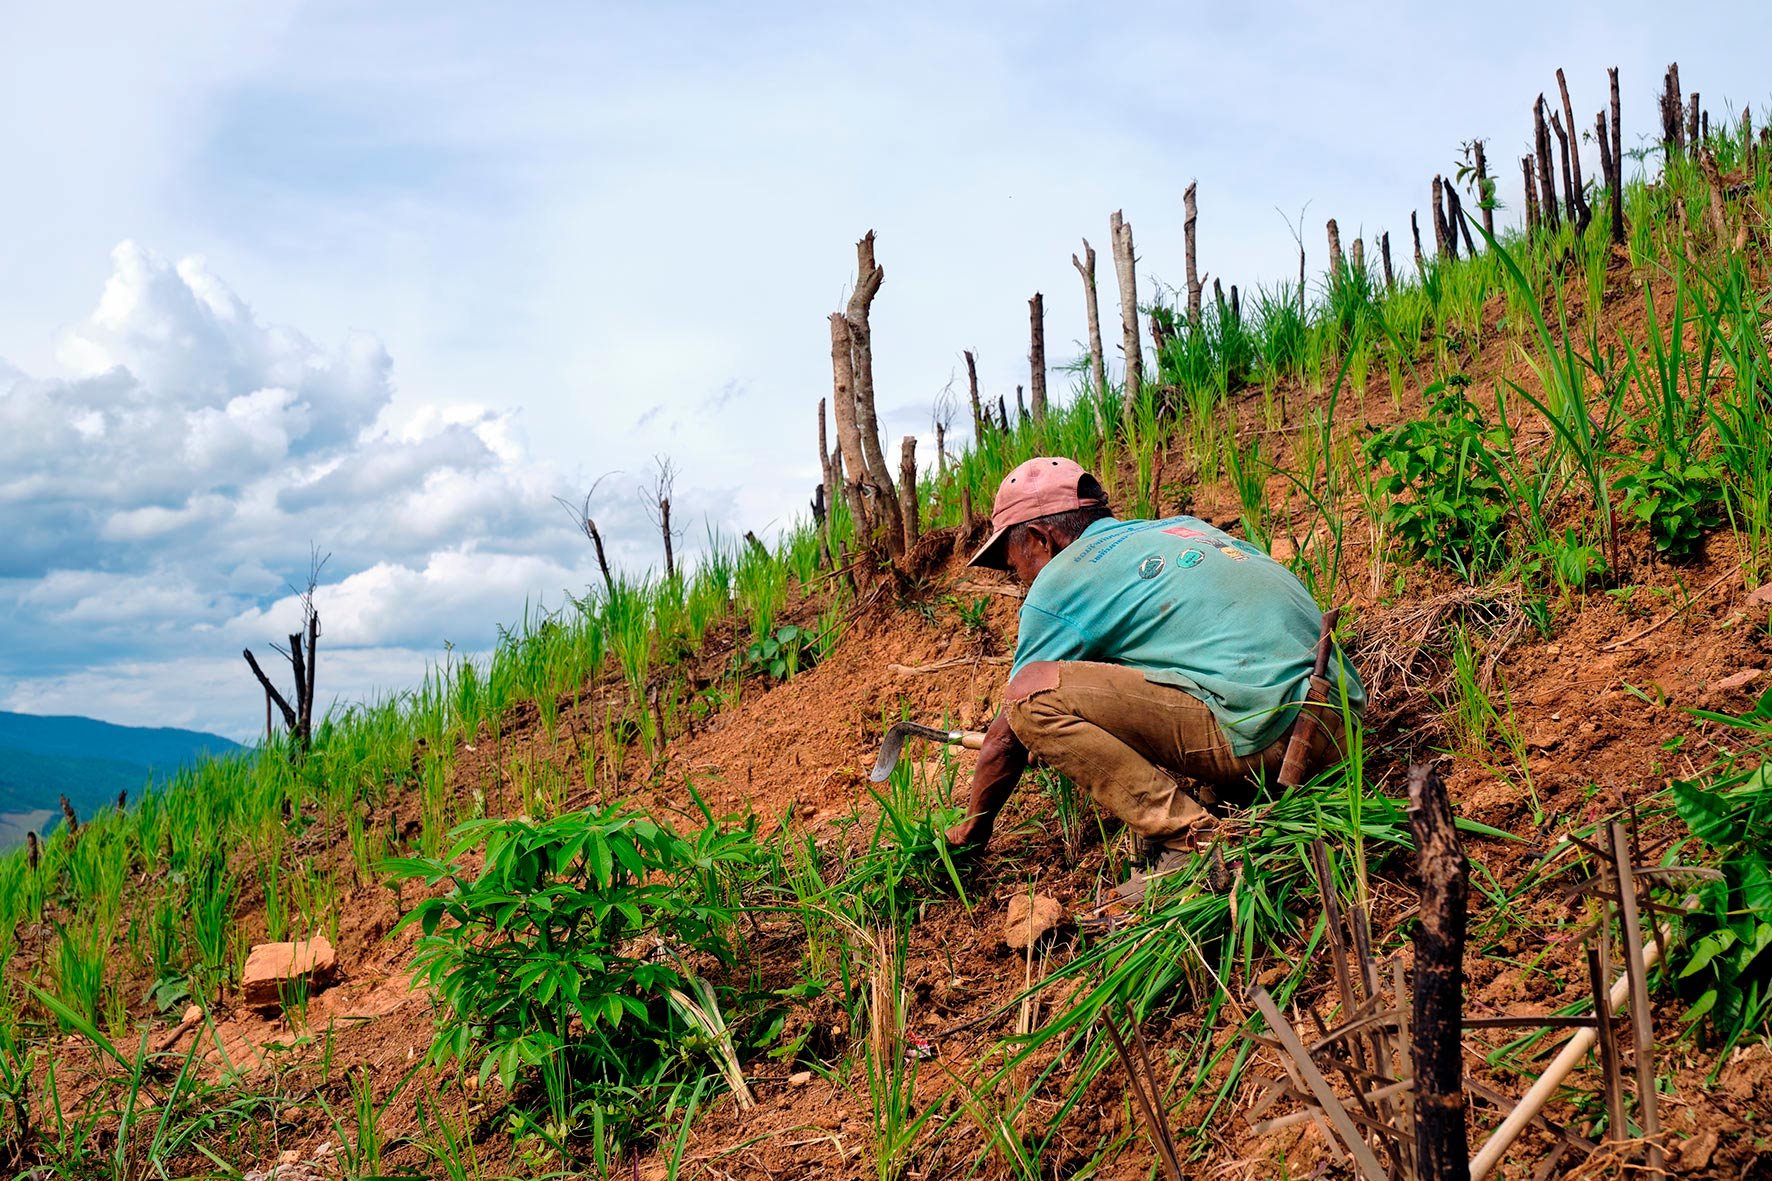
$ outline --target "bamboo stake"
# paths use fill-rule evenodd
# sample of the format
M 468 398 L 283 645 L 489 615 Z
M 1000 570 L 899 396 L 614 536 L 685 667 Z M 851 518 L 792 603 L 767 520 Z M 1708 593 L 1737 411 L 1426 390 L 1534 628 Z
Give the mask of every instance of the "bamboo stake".
M 1648 1160 L 1652 1176 L 1664 1176 L 1665 1157 L 1658 1139 L 1660 1130 L 1653 1060 L 1654 1044 L 1652 1018 L 1648 1005 L 1647 976 L 1648 966 L 1645 962 L 1629 839 L 1623 824 L 1615 819 L 1610 826 L 1611 846 L 1617 877 L 1619 916 L 1625 943 L 1625 965 L 1630 997 L 1639 1122 L 1648 1145 Z
M 1470 1164 L 1470 1181 L 1484 1181 L 1499 1162 L 1502 1155 L 1551 1098 L 1563 1081 L 1587 1055 L 1597 1041 L 1598 1029 L 1591 1026 L 1578 1031 L 1484 1144 Z M 1625 1007 L 1631 991 L 1631 977 L 1627 972 L 1614 981 L 1608 993 L 1608 1004 L 1615 1013 Z M 1661 945 L 1652 940 L 1642 948 L 1642 965 L 1645 972 L 1660 961 Z

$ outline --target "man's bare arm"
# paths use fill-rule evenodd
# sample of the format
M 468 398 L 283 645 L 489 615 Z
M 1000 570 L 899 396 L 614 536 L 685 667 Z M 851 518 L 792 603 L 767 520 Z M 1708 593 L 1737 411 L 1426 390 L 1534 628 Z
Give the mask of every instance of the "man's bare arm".
M 1012 792 L 1029 760 L 1028 751 L 1011 729 L 1006 708 L 1000 712 L 987 730 L 973 776 L 966 820 L 948 830 L 947 839 L 954 847 L 981 849 L 989 843 L 996 816 Z M 1057 663 L 1039 662 L 1027 666 L 1012 679 L 1006 691 L 1008 702 L 1018 701 L 1041 689 L 1053 687 L 1057 682 Z

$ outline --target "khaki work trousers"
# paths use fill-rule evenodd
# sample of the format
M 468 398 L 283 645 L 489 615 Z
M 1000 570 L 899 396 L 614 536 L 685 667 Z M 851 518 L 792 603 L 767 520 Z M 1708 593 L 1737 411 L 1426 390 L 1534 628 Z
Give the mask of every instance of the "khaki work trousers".
M 1273 780 L 1281 768 L 1290 736 L 1290 728 L 1266 748 L 1246 756 L 1235 755 L 1227 735 L 1205 703 L 1181 689 L 1148 681 L 1140 670 L 1106 663 L 1068 662 L 1060 664 L 1056 685 L 1008 705 L 1009 725 L 1028 751 L 1089 792 L 1096 802 L 1145 838 L 1185 848 L 1188 830 L 1210 816 L 1206 805 L 1224 802 L 1248 803 L 1255 779 Z M 1339 717 L 1313 729 L 1308 774 L 1339 757 Z M 1200 798 L 1184 789 L 1176 779 L 1192 781 Z

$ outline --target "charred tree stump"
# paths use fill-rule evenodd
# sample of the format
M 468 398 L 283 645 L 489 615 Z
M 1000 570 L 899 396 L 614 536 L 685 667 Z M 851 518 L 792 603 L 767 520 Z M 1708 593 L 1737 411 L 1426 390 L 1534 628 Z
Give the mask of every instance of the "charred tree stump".
M 1329 265 L 1329 284 L 1332 289 L 1338 286 L 1344 278 L 1344 261 L 1338 226 L 1335 218 L 1329 218 L 1326 225 Z
M 27 868 L 34 873 L 38 869 L 40 862 L 40 850 L 39 839 L 35 831 L 31 830 L 26 833 L 27 857 Z
M 1191 180 L 1184 191 L 1184 222 L 1185 266 L 1188 297 L 1187 314 L 1189 327 L 1198 328 L 1201 321 L 1201 309 L 1202 287 L 1197 268 L 1196 237 L 1197 208 L 1196 197 L 1196 182 Z
M 1603 109 L 1596 115 L 1595 126 L 1595 137 L 1600 149 L 1602 174 L 1602 182 L 1606 187 L 1609 206 L 1617 204 L 1614 199 L 1617 193 L 1607 115 Z M 1613 233 L 1612 241 L 1619 242 L 1619 237 L 1609 216 L 1609 233 Z
M 1425 279 L 1425 263 L 1421 237 L 1419 230 L 1417 211 L 1411 210 L 1410 221 L 1413 240 L 1414 262 L 1419 275 Z
M 1030 311 L 1030 394 L 1032 419 L 1036 425 L 1044 422 L 1047 406 L 1046 360 L 1045 356 L 1043 295 L 1037 291 L 1029 301 Z
M 1010 425 L 1006 407 L 1006 398 L 1002 395 L 998 396 L 998 419 L 999 429 L 1006 434 L 1010 431 Z
M 1624 189 L 1621 132 L 1621 110 L 1618 67 L 1609 68 L 1610 137 L 1612 164 L 1612 181 L 1610 197 L 1611 237 L 1614 244 L 1622 246 L 1625 242 L 1625 230 L 1623 212 L 1623 197 Z
M 979 394 L 975 355 L 970 349 L 963 352 L 967 370 L 969 396 L 974 425 L 974 442 L 982 443 L 987 422 Z
M 613 595 L 614 591 L 613 577 L 608 564 L 603 540 L 599 529 L 591 513 L 591 502 L 598 487 L 607 475 L 598 478 L 586 493 L 581 503 L 576 505 L 560 497 L 555 497 L 555 501 L 572 517 L 576 526 L 592 544 L 606 593 Z M 820 407 L 820 440 L 822 449 L 824 434 L 823 420 L 824 406 L 821 400 Z M 267 738 L 270 730 L 269 712 L 270 706 L 267 700 Z
M 1350 265 L 1352 273 L 1363 282 L 1367 274 L 1366 269 L 1363 239 L 1356 236 L 1352 244 L 1350 252 Z
M 1231 319 L 1233 323 L 1240 324 L 1241 320 L 1240 313 L 1240 299 L 1237 285 L 1232 284 L 1230 290 L 1230 298 L 1229 302 Z
M 1678 62 L 1670 64 L 1664 76 L 1664 86 L 1660 101 L 1660 112 L 1662 120 L 1664 159 L 1670 162 L 1684 150 L 1684 130 L 1682 114 L 1682 93 L 1679 79 Z
M 820 527 L 822 552 L 827 567 L 835 560 L 835 519 L 829 508 L 834 504 L 836 490 L 833 475 L 833 457 L 829 448 L 826 423 L 826 400 L 821 398 L 819 404 L 818 429 L 818 441 L 821 469 L 821 482 L 817 490 L 817 498 L 820 511 L 815 512 L 815 522 Z
M 1695 91 L 1689 97 L 1685 126 L 1685 136 L 1687 149 L 1695 155 L 1702 142 L 1699 93 Z
M 1016 425 L 1020 426 L 1026 423 L 1029 417 L 1026 403 L 1024 397 L 1024 387 L 1018 383 L 1016 387 L 1017 407 Z
M 1557 140 L 1560 167 L 1564 191 L 1564 211 L 1571 224 L 1576 226 L 1578 231 L 1582 227 L 1581 208 L 1578 194 L 1572 179 L 1571 160 L 1571 137 L 1558 113 L 1553 111 L 1549 116 L 1549 124 Z
M 655 476 L 651 486 L 642 488 L 647 514 L 661 534 L 666 580 L 673 579 L 676 575 L 674 556 L 674 532 L 671 522 L 671 510 L 677 467 L 668 456 L 654 456 Z
M 1547 103 L 1540 93 L 1533 108 L 1534 122 L 1535 168 L 1539 186 L 1538 198 L 1540 223 L 1554 233 L 1560 226 L 1560 219 L 1557 209 L 1557 196 L 1549 126 L 1546 116 Z
M 1579 145 L 1570 97 L 1563 69 L 1559 67 L 1556 74 L 1562 105 L 1564 123 L 1567 128 L 1570 166 L 1573 178 L 1571 191 L 1574 208 L 1572 216 L 1576 221 L 1578 231 L 1584 231 L 1591 220 L 1591 209 L 1587 202 L 1579 155 Z
M 1467 219 L 1464 214 L 1461 201 L 1454 186 L 1446 185 L 1446 194 L 1448 205 L 1448 223 L 1462 236 L 1468 256 L 1474 258 L 1477 253 Z
M 1492 185 L 1487 172 L 1484 140 L 1478 139 L 1473 142 L 1473 149 L 1479 211 L 1485 233 L 1491 239 L 1494 235 L 1493 211 L 1494 205 Z
M 1084 259 L 1080 260 L 1074 252 L 1071 261 L 1081 276 L 1085 297 L 1093 387 L 1098 400 L 1105 395 L 1107 388 L 1104 351 L 1101 334 L 1098 295 L 1096 283 L 1096 254 L 1087 239 L 1083 239 Z M 1105 425 L 1100 422 L 1099 400 L 1097 407 L 1098 424 L 1105 435 Z
M 1391 255 L 1389 234 L 1387 230 L 1379 236 L 1380 255 L 1382 266 L 1382 271 L 1387 293 L 1395 290 L 1395 281 Z
M 1139 329 L 1136 286 L 1135 253 L 1131 227 L 1124 219 L 1121 211 L 1115 211 L 1110 217 L 1110 228 L 1121 307 L 1123 353 L 1125 370 L 1123 406 L 1130 407 L 1143 383 L 1142 372 L 1142 353 Z
M 1528 237 L 1535 235 L 1539 227 L 1539 217 L 1533 157 L 1529 156 L 1521 157 L 1524 198 L 1524 217 Z
M 1421 887 L 1420 918 L 1414 937 L 1414 972 L 1412 1018 L 1417 1177 L 1422 1181 L 1468 1181 L 1469 1167 L 1462 1044 L 1463 963 L 1468 897 L 1468 862 L 1458 838 L 1450 803 L 1443 781 L 1426 765 L 1411 767 L 1409 816 L 1414 836 Z
M 1435 175 L 1432 184 L 1433 222 L 1436 257 L 1444 259 L 1449 255 L 1449 233 L 1444 214 L 1443 195 L 1444 184 L 1441 176 Z

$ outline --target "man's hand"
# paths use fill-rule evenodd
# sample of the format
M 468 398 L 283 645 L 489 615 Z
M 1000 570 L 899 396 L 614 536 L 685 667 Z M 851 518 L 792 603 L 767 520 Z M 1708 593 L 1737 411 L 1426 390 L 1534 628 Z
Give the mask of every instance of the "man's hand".
M 958 853 L 982 853 L 988 845 L 992 834 L 992 826 L 981 817 L 973 817 L 947 829 L 944 834 L 949 848 Z
M 996 816 L 1011 792 L 1027 762 L 1027 752 L 1009 727 L 1007 711 L 1003 711 L 991 724 L 981 747 L 971 787 L 967 819 L 947 830 L 947 841 L 954 850 L 975 854 L 982 853 L 990 840 Z

